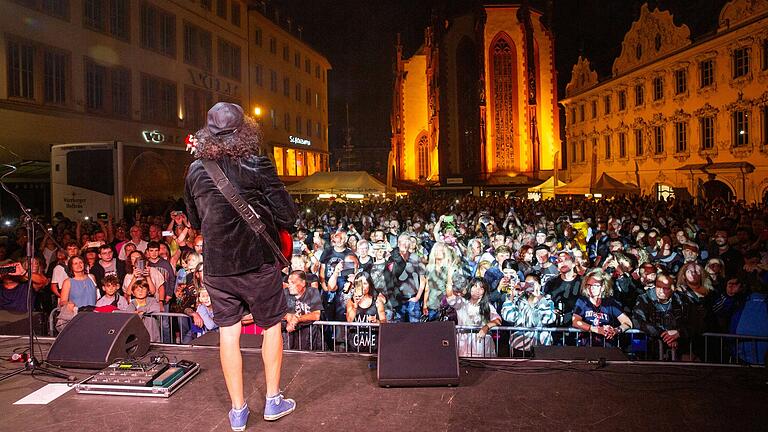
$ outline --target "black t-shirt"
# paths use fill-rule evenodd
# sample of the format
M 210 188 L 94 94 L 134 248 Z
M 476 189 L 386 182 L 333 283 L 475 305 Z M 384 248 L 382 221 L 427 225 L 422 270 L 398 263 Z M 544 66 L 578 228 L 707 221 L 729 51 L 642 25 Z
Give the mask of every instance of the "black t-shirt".
M 562 325 L 570 326 L 573 310 L 577 300 L 580 295 L 581 283 L 581 278 L 578 276 L 574 279 L 570 281 L 565 281 L 560 276 L 551 278 L 544 286 L 543 292 L 550 295 L 556 309 L 561 309 L 560 303 L 562 303 Z
M 27 312 L 27 297 L 28 285 L 25 283 L 19 283 L 15 288 L 7 289 L 0 285 L 0 310 L 6 310 L 16 312 Z
M 295 314 L 299 317 L 315 311 L 322 311 L 323 309 L 322 302 L 318 291 L 307 286 L 303 295 L 298 298 L 290 294 L 289 290 L 285 288 L 285 294 L 287 301 L 289 312 Z

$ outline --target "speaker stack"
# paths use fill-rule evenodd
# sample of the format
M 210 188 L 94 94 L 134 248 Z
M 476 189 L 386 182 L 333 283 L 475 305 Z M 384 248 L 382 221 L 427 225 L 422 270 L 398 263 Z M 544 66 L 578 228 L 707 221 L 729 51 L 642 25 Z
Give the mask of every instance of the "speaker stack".
M 383 387 L 450 386 L 459 386 L 459 366 L 456 342 L 455 324 L 451 321 L 440 321 L 423 323 L 389 323 L 379 326 L 378 368 L 377 373 L 379 385 Z

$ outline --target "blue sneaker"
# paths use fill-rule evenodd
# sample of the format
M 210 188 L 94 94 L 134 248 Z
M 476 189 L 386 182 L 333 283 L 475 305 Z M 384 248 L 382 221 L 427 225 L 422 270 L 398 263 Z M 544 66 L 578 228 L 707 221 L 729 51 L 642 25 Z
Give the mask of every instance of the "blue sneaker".
M 264 419 L 268 421 L 275 421 L 293 412 L 296 407 L 296 402 L 292 399 L 287 399 L 283 397 L 282 392 L 273 397 L 267 397 L 266 400 L 264 412 Z
M 232 408 L 229 413 L 229 417 L 231 429 L 236 432 L 240 432 L 245 430 L 247 421 L 249 416 L 249 409 L 246 403 L 241 409 L 236 409 Z

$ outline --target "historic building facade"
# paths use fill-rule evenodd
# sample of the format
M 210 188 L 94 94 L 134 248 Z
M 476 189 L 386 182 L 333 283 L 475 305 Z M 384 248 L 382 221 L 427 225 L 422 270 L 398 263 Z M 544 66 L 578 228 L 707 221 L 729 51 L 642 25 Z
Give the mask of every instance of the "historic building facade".
M 601 81 L 588 59 L 580 58 L 574 68 L 562 103 L 566 113 L 566 146 L 569 181 L 586 174 L 595 180 L 604 172 L 619 180 L 639 186 L 642 192 L 664 196 L 675 193 L 700 197 L 731 196 L 752 201 L 764 200 L 768 186 L 768 23 L 768 0 L 736 0 L 726 3 L 719 14 L 716 32 L 692 41 L 686 24 L 676 25 L 669 11 L 650 10 L 647 4 L 642 6 L 639 18 L 625 35 L 620 56 L 614 60 L 611 77 Z
M 270 149 L 270 154 L 283 155 L 279 171 L 286 176 L 306 175 L 327 167 L 327 72 L 331 66 L 325 58 L 303 42 L 289 21 L 265 1 L 223 0 L 59 0 L 0 0 L 0 28 L 0 123 L 4 129 L 0 143 L 19 156 L 0 152 L 2 162 L 16 159 L 49 161 L 51 143 L 111 141 L 140 142 L 184 145 L 184 138 L 204 125 L 208 108 L 217 101 L 240 103 L 249 114 L 261 116 L 268 144 L 285 152 Z
M 399 39 L 397 45 L 392 118 L 392 152 L 398 178 L 403 180 L 471 185 L 508 184 L 524 184 L 551 171 L 560 146 L 554 61 L 553 35 L 543 21 L 541 12 L 513 3 L 467 2 L 472 7 L 436 12 L 424 33 L 424 44 L 411 56 L 405 59 Z

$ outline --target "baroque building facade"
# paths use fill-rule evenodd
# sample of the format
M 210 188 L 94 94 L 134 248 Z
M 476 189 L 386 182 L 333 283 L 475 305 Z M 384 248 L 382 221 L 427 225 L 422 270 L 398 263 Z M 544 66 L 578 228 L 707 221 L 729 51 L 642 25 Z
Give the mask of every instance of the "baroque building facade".
M 424 43 L 414 54 L 406 58 L 399 38 L 397 43 L 392 117 L 392 161 L 398 179 L 410 181 L 472 186 L 525 184 L 552 171 L 560 146 L 553 36 L 540 11 L 515 2 L 467 2 L 461 9 L 436 11 L 424 33 Z
M 676 25 L 670 12 L 642 6 L 639 17 L 625 35 L 620 54 L 613 63 L 610 77 L 600 81 L 589 59 L 581 57 L 574 66 L 563 103 L 566 116 L 566 147 L 569 182 L 582 175 L 597 179 L 603 172 L 621 181 L 638 186 L 643 193 L 665 197 L 676 194 L 680 196 L 737 198 L 749 201 L 764 201 L 768 190 L 768 17 L 768 0 L 733 0 L 724 5 L 717 19 L 717 29 L 693 41 L 686 24 Z

